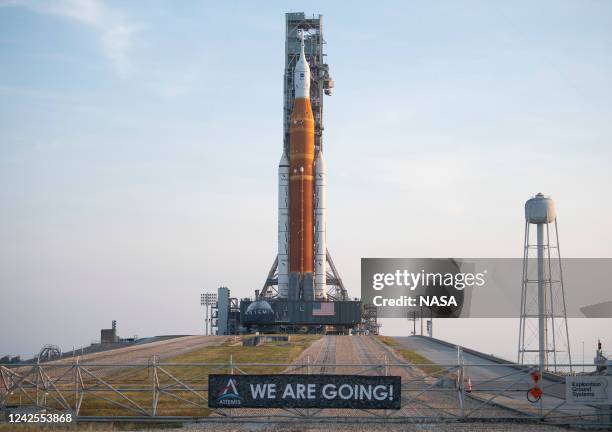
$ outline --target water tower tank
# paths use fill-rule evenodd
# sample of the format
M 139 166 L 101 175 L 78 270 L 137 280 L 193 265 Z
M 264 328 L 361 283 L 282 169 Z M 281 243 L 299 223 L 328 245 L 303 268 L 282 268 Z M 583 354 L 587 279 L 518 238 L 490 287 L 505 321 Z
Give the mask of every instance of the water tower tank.
M 554 201 L 549 197 L 544 196 L 542 193 L 538 193 L 536 196 L 528 200 L 525 204 L 525 217 L 528 222 L 532 224 L 542 224 L 555 222 L 556 216 L 556 210 Z

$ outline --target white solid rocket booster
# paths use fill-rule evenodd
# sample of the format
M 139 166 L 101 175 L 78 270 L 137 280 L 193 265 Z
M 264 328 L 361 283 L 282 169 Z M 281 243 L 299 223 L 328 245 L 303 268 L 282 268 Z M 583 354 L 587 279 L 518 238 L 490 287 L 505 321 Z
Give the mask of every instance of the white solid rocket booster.
M 278 183 L 279 187 L 278 200 L 278 265 L 277 269 L 278 277 L 278 298 L 288 298 L 289 272 L 289 173 L 290 169 L 289 160 L 284 150 L 283 151 L 278 170 Z
M 315 194 L 314 198 L 315 224 L 315 284 L 314 282 L 315 299 L 321 299 L 326 298 L 326 201 L 326 168 L 322 152 L 323 151 L 319 151 L 315 160 L 315 177 L 314 184 Z

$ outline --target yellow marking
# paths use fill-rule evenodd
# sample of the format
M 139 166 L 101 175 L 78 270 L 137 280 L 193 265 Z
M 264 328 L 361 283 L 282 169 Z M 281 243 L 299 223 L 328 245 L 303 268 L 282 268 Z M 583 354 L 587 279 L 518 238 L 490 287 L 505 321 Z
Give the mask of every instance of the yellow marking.
M 303 175 L 295 174 L 297 175 L 292 175 L 290 176 L 290 180 L 299 180 L 303 179 L 308 180 L 313 180 L 314 178 L 314 176 L 310 175 Z

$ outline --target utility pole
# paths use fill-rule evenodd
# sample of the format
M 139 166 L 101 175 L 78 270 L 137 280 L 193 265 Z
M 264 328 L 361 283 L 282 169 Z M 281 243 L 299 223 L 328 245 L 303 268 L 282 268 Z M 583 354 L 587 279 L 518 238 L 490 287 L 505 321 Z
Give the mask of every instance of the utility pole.
M 420 320 L 421 332 L 421 336 L 423 336 L 423 309 L 421 305 L 420 310 Z
M 584 341 L 582 341 L 582 368 L 583 374 L 585 371 L 585 365 L 584 348 Z

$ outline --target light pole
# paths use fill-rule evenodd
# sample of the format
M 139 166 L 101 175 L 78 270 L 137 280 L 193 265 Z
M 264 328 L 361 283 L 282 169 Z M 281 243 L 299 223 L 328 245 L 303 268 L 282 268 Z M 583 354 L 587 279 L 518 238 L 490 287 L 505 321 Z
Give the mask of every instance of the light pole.
M 201 293 L 201 305 L 205 307 L 205 335 L 209 335 L 209 308 L 215 305 L 217 301 L 217 293 Z
M 423 335 L 423 309 L 421 305 L 420 312 L 420 333 L 422 337 Z
M 584 341 L 582 341 L 582 366 L 583 374 L 585 371 L 585 365 L 584 348 Z

